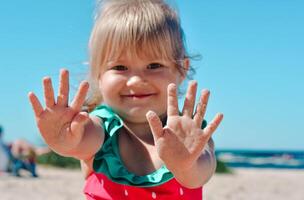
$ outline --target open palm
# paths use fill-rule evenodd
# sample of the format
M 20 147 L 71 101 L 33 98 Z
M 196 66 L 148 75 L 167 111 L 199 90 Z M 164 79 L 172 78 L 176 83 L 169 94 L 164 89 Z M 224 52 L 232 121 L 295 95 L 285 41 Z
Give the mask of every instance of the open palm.
M 52 86 L 51 79 L 47 77 L 43 79 L 44 93 L 45 104 L 45 108 L 43 108 L 37 97 L 34 93 L 30 92 L 29 97 L 35 116 L 37 125 L 42 136 L 47 144 L 55 151 L 63 155 L 65 154 L 75 147 L 81 140 L 84 128 L 84 124 L 85 125 L 89 118 L 88 114 L 84 112 L 80 112 L 87 93 L 89 86 L 87 82 L 82 82 L 80 85 L 75 97 L 70 105 L 68 104 L 69 88 L 69 75 L 67 70 L 61 70 L 60 76 L 59 93 L 56 102 L 54 96 L 54 91 Z
M 203 90 L 195 112 L 193 116 L 197 86 L 196 82 L 192 81 L 189 85 L 186 96 L 183 109 L 181 114 L 179 113 L 176 88 L 175 84 L 169 84 L 168 89 L 168 101 L 167 120 L 167 124 L 164 128 L 159 118 L 154 112 L 150 111 L 146 114 L 152 131 L 159 156 L 170 170 L 177 168 L 185 170 L 192 167 L 198 159 L 211 136 L 218 126 L 223 118 L 223 114 L 217 114 L 210 124 L 208 124 L 206 128 L 202 129 L 201 127 L 206 109 L 207 103 L 208 103 L 209 91 Z

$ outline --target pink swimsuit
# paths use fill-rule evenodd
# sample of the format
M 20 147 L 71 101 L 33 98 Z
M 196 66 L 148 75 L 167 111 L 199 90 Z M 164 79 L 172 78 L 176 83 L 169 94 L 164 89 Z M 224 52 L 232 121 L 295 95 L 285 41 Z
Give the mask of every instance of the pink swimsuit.
M 158 186 L 146 187 L 142 187 L 125 185 L 116 183 L 110 180 L 103 174 L 92 173 L 86 180 L 86 185 L 84 190 L 87 200 L 146 200 L 150 199 L 165 200 L 202 200 L 202 188 L 193 189 L 189 189 L 182 186 L 177 182 L 174 178 L 167 182 Z
M 91 114 L 95 115 L 101 118 L 103 122 L 103 126 L 105 133 L 105 140 L 100 150 L 96 154 L 94 158 L 93 165 L 94 172 L 89 175 L 86 180 L 84 191 L 87 200 L 144 200 L 149 199 L 174 200 L 178 199 L 183 200 L 202 200 L 202 187 L 194 189 L 189 189 L 178 183 L 171 172 L 164 166 L 152 173 L 144 176 L 138 176 L 128 171 L 124 166 L 120 158 L 118 146 L 118 137 L 119 129 L 123 126 L 123 122 L 119 116 L 108 106 L 103 105 L 96 108 Z

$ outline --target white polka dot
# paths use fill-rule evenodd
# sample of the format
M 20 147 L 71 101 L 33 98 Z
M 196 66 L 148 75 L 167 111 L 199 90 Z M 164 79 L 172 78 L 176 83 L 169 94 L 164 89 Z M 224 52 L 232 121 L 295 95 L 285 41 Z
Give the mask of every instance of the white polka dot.
M 152 192 L 152 198 L 155 199 L 156 199 L 156 193 L 154 192 Z
M 124 192 L 125 196 L 128 196 L 128 192 L 125 188 Z
M 180 195 L 182 196 L 184 193 L 183 189 L 181 187 L 179 190 Z

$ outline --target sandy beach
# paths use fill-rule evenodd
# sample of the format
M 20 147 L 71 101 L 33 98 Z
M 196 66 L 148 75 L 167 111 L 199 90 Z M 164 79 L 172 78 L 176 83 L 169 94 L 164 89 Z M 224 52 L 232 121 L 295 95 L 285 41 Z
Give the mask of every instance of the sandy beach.
M 233 174 L 217 174 L 206 184 L 205 189 L 205 196 L 204 194 L 206 200 L 287 200 L 304 200 L 304 170 L 294 170 L 272 169 L 240 169 L 236 170 L 235 169 Z
M 274 199 L 279 200 L 304 200 L 304 193 L 303 189 L 304 185 L 304 170 L 285 170 L 263 169 L 236 169 L 233 174 L 216 174 L 206 185 L 204 191 L 204 200 L 272 200 Z M 38 170 L 40 177 L 38 178 L 32 178 L 24 174 L 25 176 L 21 178 L 17 178 L 10 176 L 7 174 L 0 174 L 0 200 L 6 200 L 30 199 L 32 200 L 83 200 L 82 190 L 83 182 L 82 173 L 78 170 L 71 170 L 52 168 L 48 168 L 40 166 Z

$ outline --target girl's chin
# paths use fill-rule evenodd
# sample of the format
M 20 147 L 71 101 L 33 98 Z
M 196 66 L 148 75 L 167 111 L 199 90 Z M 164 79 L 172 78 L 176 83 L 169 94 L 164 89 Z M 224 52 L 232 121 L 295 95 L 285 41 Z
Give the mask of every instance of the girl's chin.
M 128 110 L 125 114 L 124 112 L 121 116 L 123 119 L 123 120 L 134 123 L 147 123 L 146 114 L 149 110 L 150 109 L 132 109 Z
M 147 120 L 142 118 L 140 119 L 133 119 L 125 118 L 122 120 L 126 123 L 135 124 L 146 124 L 149 122 Z
M 135 113 L 131 112 L 126 113 L 122 116 L 123 120 L 134 123 L 143 123 L 147 122 L 146 115 L 146 113 L 149 111 L 139 111 Z

